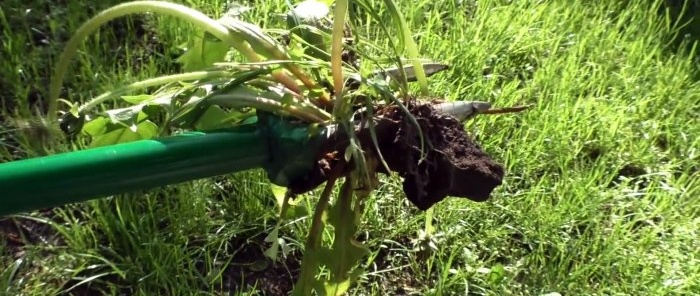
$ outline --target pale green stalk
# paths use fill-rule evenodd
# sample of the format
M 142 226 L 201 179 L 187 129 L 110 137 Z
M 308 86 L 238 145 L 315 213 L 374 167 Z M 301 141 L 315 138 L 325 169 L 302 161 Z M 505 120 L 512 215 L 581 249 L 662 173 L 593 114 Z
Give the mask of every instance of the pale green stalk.
M 325 122 L 331 119 L 330 114 L 312 105 L 307 105 L 296 102 L 289 104 L 285 104 L 279 101 L 272 99 L 244 94 L 230 93 L 232 94 L 222 94 L 214 95 L 207 99 L 208 103 L 229 107 L 249 107 L 265 111 L 292 116 L 296 118 L 312 122 Z
M 391 0 L 384 0 L 385 3 L 396 24 L 399 28 L 400 37 L 410 60 L 415 70 L 416 78 L 421 90 L 421 92 L 426 96 L 429 92 L 427 80 L 425 72 L 419 59 L 418 47 L 412 37 L 410 29 L 407 24 L 403 15 L 399 9 L 395 1 Z
M 115 90 L 104 93 L 99 96 L 92 99 L 83 105 L 79 107 L 78 112 L 80 114 L 84 113 L 102 103 L 114 98 L 131 92 L 136 90 L 165 84 L 173 82 L 198 80 L 225 77 L 232 74 L 230 71 L 198 71 L 196 72 L 192 72 L 165 76 L 149 79 L 137 82 L 121 87 Z
M 302 259 L 300 275 L 292 293 L 295 296 L 302 296 L 311 295 L 316 273 L 319 266 L 318 254 L 317 253 L 321 243 L 321 237 L 325 224 L 323 221 L 323 216 L 328 206 L 331 194 L 337 178 L 334 176 L 328 179 L 317 203 L 313 216 L 311 226 L 305 245 L 304 256 Z
M 259 55 L 251 48 L 250 44 L 235 38 L 235 34 L 231 34 L 228 28 L 197 10 L 175 3 L 156 1 L 135 1 L 114 6 L 101 12 L 83 24 L 70 39 L 60 57 L 50 84 L 48 116 L 50 121 L 55 121 L 57 114 L 57 105 L 60 89 L 71 60 L 77 52 L 78 46 L 88 35 L 98 30 L 100 26 L 114 19 L 131 14 L 153 12 L 177 17 L 193 23 L 197 27 L 206 31 L 225 42 L 243 54 L 253 62 L 261 61 Z M 293 80 L 282 72 L 277 72 L 272 75 L 292 91 L 301 92 Z
M 343 88 L 344 84 L 343 80 L 342 61 L 342 55 L 344 31 L 344 27 L 348 6 L 348 0 L 340 0 L 335 2 L 333 25 L 331 51 L 331 66 L 333 81 L 333 83 L 337 104 L 342 105 Z
M 279 46 L 277 42 L 268 35 L 263 32 L 259 27 L 233 18 L 226 19 L 226 25 L 233 33 L 242 35 L 241 38 L 247 40 L 256 51 L 263 53 L 268 58 L 279 60 L 289 61 L 292 59 L 287 52 Z M 318 87 L 295 63 L 285 63 L 283 66 L 293 74 L 297 78 L 309 89 L 318 89 Z M 320 98 L 323 105 L 329 105 L 330 101 L 325 91 L 322 91 Z M 301 92 L 298 88 L 294 92 Z

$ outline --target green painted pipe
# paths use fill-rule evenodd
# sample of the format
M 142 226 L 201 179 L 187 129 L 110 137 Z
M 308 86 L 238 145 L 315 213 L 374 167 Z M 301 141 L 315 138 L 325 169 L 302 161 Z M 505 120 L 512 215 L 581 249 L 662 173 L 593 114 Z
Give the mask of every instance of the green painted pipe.
M 257 116 L 248 124 L 229 129 L 209 132 L 191 132 L 154 140 L 144 140 L 0 164 L 0 216 L 83 201 L 110 195 L 135 191 L 192 180 L 242 171 L 254 168 L 264 168 L 271 182 L 281 186 L 287 186 L 295 179 L 304 177 L 314 166 L 316 154 L 332 129 L 322 128 L 310 128 L 307 124 L 289 122 L 283 118 L 264 112 L 257 112 Z
M 192 132 L 154 140 L 144 140 L 6 163 L 0 165 L 0 216 L 15 213 L 83 201 L 107 195 L 129 192 L 260 167 L 266 166 L 269 159 L 268 142 L 264 134 L 254 125 L 248 125 L 225 131 L 208 133 Z

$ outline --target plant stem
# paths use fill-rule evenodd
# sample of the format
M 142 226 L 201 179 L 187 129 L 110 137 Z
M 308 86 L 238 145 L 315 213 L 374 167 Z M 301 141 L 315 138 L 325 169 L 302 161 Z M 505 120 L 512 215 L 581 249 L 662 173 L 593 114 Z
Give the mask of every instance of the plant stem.
M 331 68 L 333 80 L 333 84 L 336 98 L 336 105 L 343 105 L 341 102 L 343 94 L 342 94 L 344 82 L 343 82 L 342 59 L 343 40 L 344 32 L 345 17 L 347 13 L 348 5 L 348 0 L 340 0 L 336 2 L 334 11 L 331 52 Z
M 309 234 L 308 234 L 301 266 L 300 276 L 294 289 L 293 295 L 310 295 L 314 285 L 315 275 L 319 265 L 318 256 L 317 252 L 321 244 L 321 236 L 325 225 L 322 218 L 328 206 L 331 194 L 335 184 L 337 177 L 334 176 L 329 178 L 321 194 L 315 209 Z
M 263 52 L 269 58 L 280 60 L 291 61 L 289 54 L 283 49 L 279 45 L 276 41 L 267 35 L 257 26 L 238 20 L 229 18 L 226 22 L 228 28 L 232 29 L 232 33 L 242 35 L 241 38 L 247 40 L 253 48 L 258 49 L 258 52 Z M 318 86 L 294 63 L 286 63 L 282 65 L 288 70 L 297 78 L 309 89 L 318 89 Z M 320 103 L 324 106 L 329 106 L 331 103 L 327 93 L 321 88 Z M 286 85 L 285 81 L 288 81 L 289 77 L 279 77 L 281 82 Z M 295 92 L 300 93 L 300 90 L 296 87 Z
M 121 87 L 115 90 L 104 93 L 99 96 L 92 99 L 78 108 L 78 112 L 81 113 L 86 112 L 100 104 L 110 99 L 130 92 L 139 89 L 166 84 L 171 82 L 184 81 L 199 80 L 224 77 L 232 73 L 229 71 L 199 71 L 193 72 L 165 76 L 149 79 L 137 82 Z
M 231 94 L 225 94 L 213 95 L 208 99 L 209 103 L 229 107 L 250 107 L 265 111 L 276 113 L 285 113 L 282 115 L 288 115 L 310 122 L 324 122 L 330 120 L 331 116 L 324 111 L 312 105 L 307 105 L 297 102 L 293 102 L 290 104 L 284 104 L 279 101 L 262 97 L 252 97 L 233 93 Z
M 55 120 L 57 115 L 57 103 L 61 86 L 71 60 L 76 53 L 80 42 L 93 32 L 99 29 L 101 25 L 110 21 L 116 18 L 135 13 L 156 12 L 179 17 L 192 22 L 199 27 L 203 28 L 220 39 L 231 42 L 228 37 L 228 31 L 225 27 L 198 11 L 178 4 L 166 2 L 152 1 L 135 1 L 114 6 L 101 12 L 83 24 L 72 37 L 64 49 L 60 57 L 50 85 L 50 91 L 48 117 L 51 120 Z
M 430 237 L 430 235 L 432 235 L 434 229 L 432 224 L 433 216 L 433 208 L 432 207 L 425 211 L 425 222 L 424 226 L 425 230 L 424 230 L 426 237 Z
M 384 0 L 390 14 L 393 18 L 400 31 L 400 36 L 404 39 L 402 41 L 413 66 L 419 86 L 423 95 L 428 95 L 429 92 L 427 80 L 425 72 L 419 59 L 419 54 L 417 45 L 411 35 L 411 32 L 404 16 L 398 7 L 397 3 L 393 0 Z
M 197 27 L 206 31 L 225 42 L 243 54 L 253 62 L 257 62 L 261 59 L 248 43 L 235 38 L 235 34 L 231 34 L 228 28 L 197 10 L 179 4 L 161 1 L 135 1 L 116 5 L 101 12 L 83 24 L 71 38 L 60 56 L 53 76 L 50 83 L 48 109 L 48 120 L 55 123 L 57 117 L 58 101 L 60 90 L 71 60 L 77 52 L 78 46 L 88 35 L 98 30 L 100 26 L 114 19 L 131 14 L 152 12 L 177 17 L 193 23 Z M 300 92 L 298 85 L 289 76 L 282 72 L 276 72 L 271 74 L 286 87 L 296 92 Z

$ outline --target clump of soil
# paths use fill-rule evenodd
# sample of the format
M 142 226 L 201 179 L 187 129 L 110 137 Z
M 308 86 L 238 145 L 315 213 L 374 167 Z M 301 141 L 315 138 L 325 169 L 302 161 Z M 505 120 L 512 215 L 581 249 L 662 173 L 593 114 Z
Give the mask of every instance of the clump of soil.
M 364 149 L 374 149 L 373 154 L 382 155 L 390 170 L 400 175 L 403 179 L 403 189 L 408 199 L 419 209 L 425 210 L 449 196 L 460 197 L 480 202 L 487 200 L 494 189 L 502 183 L 505 168 L 496 162 L 468 137 L 460 121 L 454 117 L 436 111 L 429 102 L 409 105 L 409 111 L 420 126 L 420 130 L 401 109 L 392 105 L 378 112 L 375 129 L 377 135 L 379 151 L 375 147 L 367 129 L 360 130 L 357 135 Z M 289 188 L 295 194 L 307 192 L 325 181 L 332 167 L 345 164 L 341 153 L 348 142 L 347 137 L 340 129 L 328 142 L 319 156 L 317 167 L 312 173 L 293 182 Z M 380 164 L 375 170 L 386 174 L 390 174 Z M 426 150 L 421 154 L 421 145 Z M 419 130 L 423 136 L 422 144 Z
M 427 141 L 427 153 L 421 162 L 420 141 L 418 129 L 405 118 L 400 110 L 395 108 L 385 115 L 399 121 L 399 127 L 392 145 L 387 145 L 385 153 L 383 147 L 380 148 L 390 169 L 400 174 L 404 179 L 403 188 L 407 198 L 421 210 L 425 210 L 448 196 L 465 197 L 475 201 L 486 201 L 495 187 L 501 184 L 504 173 L 503 167 L 490 158 L 479 146 L 470 139 L 464 130 L 463 125 L 454 117 L 437 112 L 428 104 L 415 106 L 411 111 L 421 128 L 423 135 Z

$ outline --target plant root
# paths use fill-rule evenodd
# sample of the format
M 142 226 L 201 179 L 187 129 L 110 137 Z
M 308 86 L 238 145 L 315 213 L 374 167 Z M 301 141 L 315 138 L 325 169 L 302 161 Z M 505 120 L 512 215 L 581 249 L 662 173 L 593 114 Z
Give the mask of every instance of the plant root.
M 395 106 L 391 106 L 378 110 L 374 126 L 378 142 L 377 147 L 373 144 L 369 130 L 361 129 L 356 132 L 364 150 L 373 149 L 373 153 L 382 155 L 389 168 L 388 172 L 380 163 L 375 170 L 385 174 L 396 173 L 403 178 L 403 190 L 409 200 L 420 210 L 426 210 L 449 196 L 465 198 L 478 202 L 488 201 L 493 190 L 502 183 L 504 168 L 487 154 L 469 137 L 460 121 L 454 117 L 436 111 L 430 103 L 415 103 L 407 107 L 420 127 L 420 133 L 417 127 L 401 109 Z M 348 144 L 348 137 L 339 129 L 326 143 L 320 153 L 314 170 L 307 175 L 292 182 L 289 188 L 292 193 L 297 194 L 308 192 L 324 182 L 332 168 L 340 164 L 352 170 L 352 163 L 346 163 L 342 156 Z M 421 132 L 424 137 L 421 144 Z

